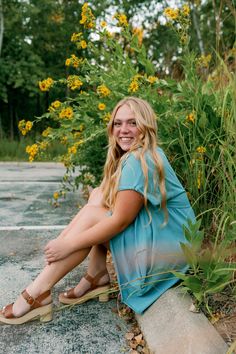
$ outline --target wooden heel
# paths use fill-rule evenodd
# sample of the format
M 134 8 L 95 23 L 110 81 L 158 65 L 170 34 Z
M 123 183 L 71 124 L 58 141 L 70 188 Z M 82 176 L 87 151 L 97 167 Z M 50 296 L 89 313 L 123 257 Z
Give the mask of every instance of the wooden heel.
M 109 294 L 105 293 L 101 294 L 99 296 L 99 302 L 108 302 L 109 300 Z

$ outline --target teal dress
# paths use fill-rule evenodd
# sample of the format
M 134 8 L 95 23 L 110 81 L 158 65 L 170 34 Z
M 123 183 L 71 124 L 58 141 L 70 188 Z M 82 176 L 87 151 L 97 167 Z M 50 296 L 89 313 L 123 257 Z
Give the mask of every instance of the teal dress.
M 188 268 L 180 246 L 180 242 L 186 242 L 183 230 L 183 225 L 187 225 L 187 220 L 195 221 L 195 217 L 184 189 L 168 161 L 162 149 L 156 148 L 162 159 L 165 173 L 165 182 L 167 198 L 168 221 L 165 225 L 164 213 L 160 206 L 161 197 L 158 184 L 154 185 L 155 167 L 152 159 L 150 155 L 146 153 L 146 161 L 148 165 L 148 190 L 147 194 L 148 206 L 148 211 L 143 207 L 133 222 L 123 231 L 110 240 L 110 246 L 114 263 L 116 269 L 121 295 L 122 302 L 126 304 L 136 312 L 141 314 L 169 288 L 175 284 L 178 280 L 169 270 L 176 270 L 185 272 Z M 145 182 L 144 175 L 141 168 L 140 160 L 135 157 L 134 153 L 130 153 L 125 161 L 123 162 L 122 169 L 118 190 L 134 190 L 143 195 Z

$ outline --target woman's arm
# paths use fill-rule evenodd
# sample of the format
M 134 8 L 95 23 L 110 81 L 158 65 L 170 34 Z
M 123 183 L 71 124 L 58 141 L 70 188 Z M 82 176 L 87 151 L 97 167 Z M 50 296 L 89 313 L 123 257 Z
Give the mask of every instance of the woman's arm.
M 68 244 L 63 245 L 64 240 L 60 240 L 61 244 L 57 239 L 49 242 L 45 248 L 45 252 L 46 258 L 48 262 L 53 262 L 63 257 L 59 256 L 64 252 L 61 253 L 61 249 L 66 247 L 66 250 L 68 254 L 72 253 L 80 249 L 86 248 L 98 244 L 102 244 L 108 241 L 113 237 L 125 229 L 135 218 L 139 212 L 143 205 L 143 196 L 139 193 L 133 190 L 118 191 L 113 213 L 111 216 L 104 219 L 85 231 L 82 232 Z
M 78 238 L 75 242 L 73 249 L 75 251 L 78 249 L 84 248 L 109 241 L 113 237 L 125 229 L 136 217 L 140 210 L 143 205 L 143 196 L 137 192 L 133 190 L 127 190 L 118 192 L 114 209 L 113 214 L 109 217 L 101 221 L 89 229 L 81 233 Z

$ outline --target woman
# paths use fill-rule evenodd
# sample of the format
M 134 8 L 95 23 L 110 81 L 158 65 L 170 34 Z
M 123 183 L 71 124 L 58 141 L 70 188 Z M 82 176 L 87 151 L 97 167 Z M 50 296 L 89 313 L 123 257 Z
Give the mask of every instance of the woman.
M 179 280 L 169 272 L 173 270 L 185 271 L 187 267 L 180 248 L 180 242 L 185 242 L 183 230 L 183 225 L 187 225 L 187 219 L 194 220 L 194 215 L 184 190 L 171 167 L 163 152 L 157 145 L 157 138 L 156 117 L 151 107 L 146 101 L 133 97 L 129 97 L 120 101 L 114 109 L 111 120 L 108 125 L 109 147 L 104 170 L 104 177 L 100 187 L 95 189 L 92 193 L 87 204 L 83 207 L 64 231 L 58 237 L 47 244 L 44 251 L 47 264 L 43 270 L 18 298 L 14 304 L 8 305 L 2 309 L 0 316 L 0 322 L 10 324 L 20 324 L 39 317 L 44 321 L 50 321 L 52 309 L 51 288 L 65 275 L 84 260 L 90 254 L 90 259 L 87 274 L 80 281 L 76 287 L 59 295 L 59 301 L 66 304 L 82 303 L 93 297 L 98 297 L 102 301 L 107 301 L 107 294 L 109 287 L 109 277 L 106 267 L 106 257 L 107 249 L 111 250 L 117 274 L 122 300 L 137 313 L 141 313 L 157 299 L 161 294 Z

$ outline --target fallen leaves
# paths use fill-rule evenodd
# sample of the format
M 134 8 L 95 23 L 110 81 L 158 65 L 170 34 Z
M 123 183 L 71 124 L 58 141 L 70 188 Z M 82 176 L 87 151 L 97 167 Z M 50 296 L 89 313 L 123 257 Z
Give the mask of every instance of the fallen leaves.
M 150 354 L 150 352 L 147 346 L 140 329 L 136 321 L 135 322 L 135 318 L 133 318 L 133 321 L 134 323 L 131 329 L 131 331 L 126 333 L 125 336 L 127 343 L 131 349 L 132 350 L 128 353 L 135 354 Z
M 119 317 L 121 317 L 128 323 L 132 326 L 130 331 L 125 334 L 125 338 L 127 342 L 127 344 L 130 348 L 129 354 L 151 354 L 144 339 L 140 329 L 135 318 L 134 313 L 129 307 L 120 302 L 120 297 L 118 294 L 117 301 L 117 308 L 113 308 L 111 309 L 113 313 L 117 313 Z M 108 252 L 107 257 L 107 269 L 108 269 L 111 281 L 114 285 L 117 284 L 117 279 L 114 267 L 112 260 L 112 256 L 110 252 Z M 120 328 L 117 329 L 120 330 Z

